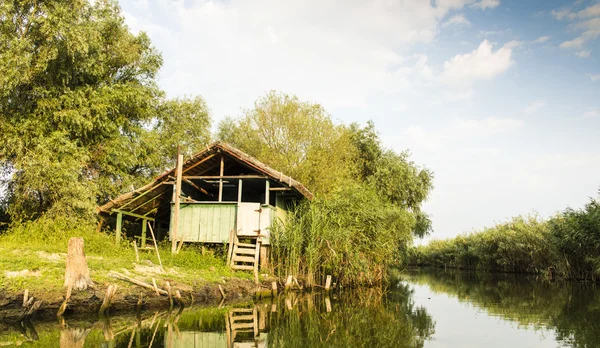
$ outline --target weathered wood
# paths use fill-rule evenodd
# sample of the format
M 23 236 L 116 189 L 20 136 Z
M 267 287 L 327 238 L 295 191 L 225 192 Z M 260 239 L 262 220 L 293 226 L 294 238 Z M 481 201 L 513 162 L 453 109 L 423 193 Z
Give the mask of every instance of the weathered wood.
M 107 312 L 112 303 L 112 302 L 117 290 L 117 286 L 115 285 L 110 285 L 107 289 L 106 293 L 100 308 L 99 310 L 99 314 L 102 315 Z
M 254 266 L 248 265 L 232 265 L 231 268 L 235 270 L 254 270 Z
M 210 197 L 211 197 L 215 196 L 211 194 L 203 188 L 200 187 L 194 183 L 190 180 L 186 178 L 182 178 L 182 180 L 186 182 L 188 184 L 204 194 Z
M 179 212 L 180 208 L 181 183 L 182 181 L 182 173 L 183 157 L 180 153 L 180 147 L 178 147 L 178 151 L 176 172 L 175 197 L 173 215 L 173 224 L 171 227 L 171 237 L 172 245 L 171 250 L 174 255 L 177 251 L 176 246 L 177 248 L 178 234 Z
M 184 242 L 184 238 L 183 234 L 180 238 L 180 241 L 178 246 L 177 249 L 176 253 L 179 253 L 181 250 Z M 203 253 L 202 253 L 203 255 L 205 254 Z
M 242 179 L 239 179 L 238 182 L 238 202 L 242 202 L 243 183 Z
M 293 276 L 289 274 L 286 280 L 285 285 L 284 287 L 286 291 L 290 290 L 292 286 L 293 282 Z
M 253 256 L 238 256 L 234 254 L 233 261 L 236 262 L 242 262 L 253 263 L 255 260 L 254 254 Z
M 223 299 L 227 298 L 226 297 L 225 293 L 221 285 L 218 285 L 219 290 Z
M 158 289 L 157 284 L 155 278 L 152 278 L 153 288 L 153 289 L 158 297 L 161 293 L 159 291 L 159 287 Z
M 330 313 L 332 310 L 331 302 L 329 297 L 325 297 L 325 301 L 326 309 L 327 313 Z
M 115 271 L 109 271 L 109 276 L 125 281 L 129 282 L 148 289 L 150 290 L 154 290 L 157 294 L 158 295 L 167 295 L 167 291 L 161 289 L 157 287 L 151 285 L 140 280 L 130 277 L 127 276 Z M 155 280 L 153 277 L 153 284 L 155 284 Z
M 69 239 L 66 261 L 65 279 L 64 286 L 68 288 L 70 286 L 75 290 L 86 290 L 89 286 L 93 286 L 93 283 L 90 277 L 89 270 L 86 259 L 84 249 L 84 242 L 83 238 L 77 237 L 73 237 Z
M 83 348 L 85 345 L 85 341 L 87 336 L 91 329 L 76 328 L 66 327 L 60 331 L 59 346 L 61 348 Z
M 271 191 L 287 191 L 291 190 L 291 188 L 287 187 L 272 187 L 268 189 Z
M 330 290 L 332 278 L 331 275 L 327 275 L 326 280 L 325 287 L 325 291 L 329 291 Z
M 169 299 L 170 307 L 171 308 L 173 308 L 173 302 L 172 291 L 170 283 L 168 282 L 169 281 L 165 282 L 165 287 L 167 290 L 167 294 Z
M 121 240 L 122 228 L 122 219 L 123 215 L 120 211 L 117 215 L 116 223 L 115 240 L 116 244 L 119 245 Z
M 163 271 L 164 269 L 162 263 L 157 245 L 156 239 L 154 233 L 153 234 L 153 229 L 149 222 L 148 221 L 148 225 L 150 229 L 151 235 L 153 240 L 154 248 L 156 252 L 159 263 L 160 266 Z
M 269 268 L 269 246 L 261 244 L 260 253 L 260 262 L 259 264 L 261 269 L 265 270 Z
M 254 256 L 256 252 L 255 248 L 243 248 L 236 246 L 235 245 L 233 253 L 236 254 L 250 255 Z
M 27 289 L 25 289 L 23 296 L 22 307 L 26 307 L 29 299 L 29 290 Z
M 221 202 L 222 202 L 223 190 L 223 179 L 221 178 L 219 181 L 219 192 L 218 201 Z M 218 176 L 223 177 L 224 171 L 224 158 L 223 154 L 221 154 L 220 159 L 220 175 Z
M 141 307 L 143 303 L 143 292 L 140 292 L 137 303 L 136 304 L 136 308 L 139 310 Z
M 136 241 L 133 241 L 133 245 L 136 257 L 136 262 L 139 263 L 140 261 L 138 250 L 137 243 Z
M 197 162 L 190 166 L 186 168 L 183 172 L 184 173 L 207 161 L 216 156 L 216 153 L 208 156 L 202 160 L 198 162 Z
M 143 220 L 142 223 L 141 241 L 140 247 L 141 246 L 142 248 L 146 247 L 146 241 L 147 227 L 146 220 Z
M 143 219 L 151 221 L 155 221 L 155 219 L 153 218 L 148 217 L 145 215 L 143 215 L 132 213 L 118 209 L 112 209 L 112 212 L 114 212 L 118 213 L 117 217 L 117 221 L 118 223 L 119 214 L 125 215 L 138 218 L 139 219 Z M 122 217 L 121 215 L 121 219 L 122 221 Z
M 231 230 L 230 230 L 228 247 L 227 260 L 228 264 L 231 264 L 232 256 L 232 254 L 234 247 L 235 230 L 233 229 Z
M 277 296 L 278 289 L 277 282 L 272 282 L 272 292 L 273 296 Z
M 265 182 L 265 204 L 268 205 L 270 204 L 270 183 L 269 179 L 266 179 Z
M 70 299 L 72 291 L 73 285 L 74 284 L 70 283 L 67 288 L 65 299 L 59 308 L 58 313 L 57 311 L 57 316 L 60 317 L 63 315 L 67 308 L 68 302 Z
M 224 176 L 184 176 L 182 177 L 191 180 L 217 180 L 224 179 L 222 180 L 244 179 L 265 179 L 268 177 L 264 175 L 232 175 L 228 176 L 222 175 Z
M 254 276 L 254 280 L 255 284 L 259 284 L 259 273 L 258 275 L 259 261 L 260 247 L 261 245 L 260 238 L 258 238 L 256 242 L 256 253 L 254 259 L 254 270 L 253 268 Z

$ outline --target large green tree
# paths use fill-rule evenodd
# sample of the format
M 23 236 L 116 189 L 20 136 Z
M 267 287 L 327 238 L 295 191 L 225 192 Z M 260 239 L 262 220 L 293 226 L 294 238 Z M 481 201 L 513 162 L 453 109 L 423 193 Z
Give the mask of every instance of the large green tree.
M 219 124 L 218 138 L 244 150 L 251 155 L 293 177 L 309 187 L 314 193 L 327 195 L 352 178 L 351 162 L 355 157 L 355 150 L 350 141 L 349 134 L 343 126 L 334 123 L 321 105 L 313 103 L 300 101 L 297 97 L 272 91 L 257 101 L 253 109 L 245 111 L 240 119 L 227 118 Z
M 130 32 L 116 3 L 108 0 L 68 0 L 62 1 L 11 0 L 0 2 L 0 165 L 5 182 L 4 205 L 13 219 L 34 218 L 43 213 L 48 215 L 91 216 L 96 205 L 139 183 L 165 167 L 164 158 L 172 154 L 176 137 L 184 134 L 173 120 L 180 111 L 186 114 L 184 125 L 196 124 L 206 139 L 209 119 L 206 106 L 201 99 L 184 99 L 165 103 L 162 91 L 157 87 L 155 77 L 162 63 L 161 55 L 154 49 L 146 33 L 135 35 Z M 183 145 L 197 144 L 198 136 Z M 201 122 L 192 122 L 194 117 Z

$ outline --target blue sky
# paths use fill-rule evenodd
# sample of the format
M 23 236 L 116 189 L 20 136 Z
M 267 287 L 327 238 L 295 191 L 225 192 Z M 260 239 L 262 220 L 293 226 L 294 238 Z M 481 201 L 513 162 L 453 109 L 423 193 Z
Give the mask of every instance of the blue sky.
M 215 123 L 227 116 L 235 116 L 271 89 L 297 95 L 301 99 L 321 103 L 336 120 L 347 123 L 374 120 L 387 146 L 399 151 L 410 149 L 414 161 L 435 171 L 435 189 L 425 207 L 434 220 L 434 238 L 443 238 L 478 229 L 520 214 L 537 213 L 544 218 L 568 206 L 579 207 L 597 194 L 600 183 L 600 2 L 596 1 L 419 0 L 371 1 L 306 0 L 299 2 L 272 0 L 188 1 L 157 0 L 121 0 L 121 4 L 127 23 L 134 32 L 146 31 L 163 55 L 165 63 L 160 75 L 160 84 L 169 96 L 202 95 L 211 109 Z

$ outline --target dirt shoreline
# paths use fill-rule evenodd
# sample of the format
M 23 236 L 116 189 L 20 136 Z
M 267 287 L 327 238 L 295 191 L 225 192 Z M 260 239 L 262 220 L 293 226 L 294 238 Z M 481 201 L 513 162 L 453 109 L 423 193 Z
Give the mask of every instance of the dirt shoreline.
M 173 288 L 180 290 L 183 304 L 186 308 L 195 305 L 226 304 L 251 300 L 259 287 L 249 280 L 231 278 L 223 283 L 208 283 L 192 286 L 181 284 L 173 284 Z M 34 301 L 41 301 L 40 307 L 27 316 L 27 308 L 23 308 L 23 292 L 8 291 L 0 288 L 0 321 L 11 322 L 17 322 L 28 319 L 33 319 L 38 321 L 49 320 L 56 320 L 56 315 L 66 295 L 57 291 L 43 292 L 38 293 L 30 292 L 29 297 L 34 297 Z M 139 310 L 162 309 L 167 309 L 171 306 L 168 296 L 159 296 L 154 292 L 144 288 L 126 283 L 121 283 L 109 310 L 109 315 L 136 311 L 140 293 L 142 293 L 142 305 Z M 95 289 L 89 289 L 84 291 L 73 293 L 64 316 L 66 318 L 73 318 L 81 316 L 97 315 L 106 292 L 106 286 L 97 285 Z M 223 289 L 226 298 L 222 296 L 219 286 Z

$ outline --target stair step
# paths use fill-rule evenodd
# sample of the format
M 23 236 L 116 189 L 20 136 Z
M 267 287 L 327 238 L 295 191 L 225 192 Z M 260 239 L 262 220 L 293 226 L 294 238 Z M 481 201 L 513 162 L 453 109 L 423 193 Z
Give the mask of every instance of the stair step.
M 256 254 L 256 250 L 255 248 L 249 249 L 251 248 L 240 248 L 236 246 L 234 249 L 233 253 L 236 254 L 254 255 Z
M 242 243 L 237 243 L 234 245 L 237 245 L 239 247 L 252 248 L 256 248 L 256 244 Z
M 254 266 L 248 265 L 232 265 L 231 268 L 235 270 L 254 270 Z
M 239 256 L 234 254 L 233 259 L 234 262 L 247 262 L 254 263 L 255 259 L 254 257 L 243 256 Z

